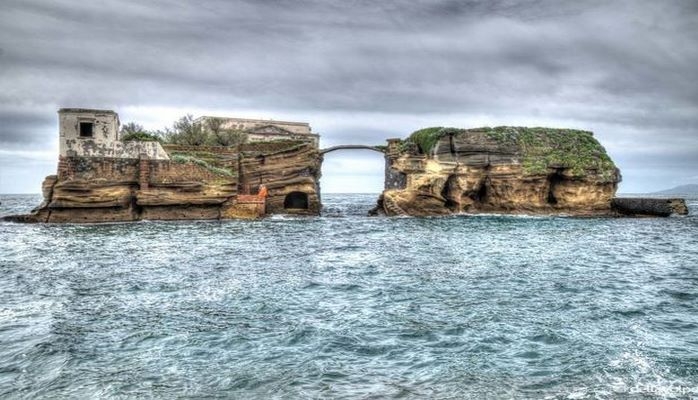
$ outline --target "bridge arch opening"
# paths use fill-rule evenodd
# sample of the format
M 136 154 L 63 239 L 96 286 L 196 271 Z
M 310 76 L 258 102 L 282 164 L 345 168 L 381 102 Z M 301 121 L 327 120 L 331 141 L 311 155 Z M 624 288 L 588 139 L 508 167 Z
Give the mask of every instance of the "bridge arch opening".
M 305 192 L 294 191 L 286 195 L 284 199 L 284 209 L 301 209 L 308 210 L 308 196 Z
M 385 158 L 383 153 L 362 149 L 343 149 L 324 154 L 321 169 L 320 187 L 323 195 L 328 194 L 379 194 L 383 191 L 385 183 Z

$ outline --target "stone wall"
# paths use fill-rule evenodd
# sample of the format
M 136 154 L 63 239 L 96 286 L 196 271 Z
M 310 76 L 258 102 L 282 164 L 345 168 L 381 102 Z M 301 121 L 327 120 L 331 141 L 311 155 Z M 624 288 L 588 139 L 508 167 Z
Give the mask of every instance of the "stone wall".
M 57 178 L 62 181 L 69 180 L 89 180 L 119 182 L 137 182 L 139 175 L 139 159 L 102 158 L 82 157 L 69 157 L 59 156 L 57 172 Z
M 186 153 L 207 152 L 223 156 L 226 155 L 237 155 L 239 150 L 235 147 L 211 146 L 193 146 L 187 145 L 169 144 L 165 144 L 161 147 L 169 154 L 176 153 Z
M 84 138 L 66 138 L 61 141 L 61 149 L 60 153 L 62 156 L 77 157 L 94 157 L 117 158 L 130 158 L 137 159 L 144 155 L 150 159 L 165 160 L 170 158 L 159 142 L 152 141 L 146 142 L 132 141 L 124 142 L 118 141 L 104 142 L 92 139 Z
M 145 171 L 148 177 L 147 182 L 154 186 L 173 183 L 193 182 L 198 184 L 202 183 L 226 181 L 233 183 L 237 181 L 236 177 L 217 174 L 205 168 L 193 163 L 180 163 L 169 160 L 134 159 L 81 157 L 61 157 L 59 163 L 59 178 L 63 180 L 83 180 L 96 182 L 129 183 L 137 183 L 141 182 Z M 147 165 L 147 173 L 142 167 Z
M 150 162 L 149 172 L 150 176 L 149 180 L 150 184 L 155 186 L 164 184 L 188 182 L 212 182 L 227 181 L 236 183 L 238 177 L 221 175 L 215 173 L 205 168 L 193 163 L 182 163 L 166 160 L 155 160 Z

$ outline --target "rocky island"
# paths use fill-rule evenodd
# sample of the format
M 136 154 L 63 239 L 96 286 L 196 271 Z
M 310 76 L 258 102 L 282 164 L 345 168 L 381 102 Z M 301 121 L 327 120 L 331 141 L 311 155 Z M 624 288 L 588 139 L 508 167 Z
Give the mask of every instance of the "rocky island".
M 379 199 L 373 214 L 423 216 L 459 213 L 500 213 L 559 214 L 579 216 L 667 216 L 673 214 L 688 214 L 683 199 L 632 199 L 614 199 L 621 174 L 603 147 L 594 137 L 592 132 L 567 129 L 513 127 L 504 126 L 493 128 L 463 129 L 435 127 L 418 130 L 404 140 L 394 141 L 392 148 L 398 150 L 388 154 L 389 162 L 385 181 L 390 184 Z
M 227 118 L 222 123 L 244 133 L 248 141 L 231 146 L 164 144 L 154 140 L 124 141 L 120 136 L 118 115 L 111 110 L 61 109 L 59 113 L 59 156 L 57 174 L 46 177 L 42 185 L 44 201 L 28 215 L 8 216 L 3 219 L 22 222 L 72 222 L 85 223 L 148 220 L 174 220 L 256 218 L 272 213 L 317 214 L 321 211 L 318 186 L 321 158 L 318 147 L 318 135 L 312 134 L 308 123 Z M 193 127 L 206 130 L 209 122 L 205 116 Z M 258 196 L 260 185 L 265 185 L 267 194 Z
M 161 142 L 148 135 L 122 135 L 118 115 L 110 110 L 64 108 L 59 111 L 59 156 L 57 174 L 46 177 L 42 185 L 43 202 L 28 215 L 4 216 L 4 220 L 23 222 L 85 223 L 126 221 L 258 218 L 270 214 L 318 215 L 321 211 L 320 182 L 323 153 L 349 148 L 365 148 L 385 154 L 385 188 L 371 214 L 425 216 L 465 213 L 503 213 L 558 214 L 581 216 L 664 216 L 688 213 L 683 199 L 615 199 L 615 193 L 621 178 L 619 170 L 591 132 L 565 129 L 509 127 L 465 129 L 435 127 L 418 130 L 405 139 L 388 139 L 386 146 L 349 145 L 319 149 L 319 135 L 312 133 L 308 123 L 267 120 L 201 117 L 188 128 L 200 134 L 219 136 L 225 132 L 240 132 L 247 139 L 233 144 L 222 140 L 217 146 L 195 141 L 186 145 Z

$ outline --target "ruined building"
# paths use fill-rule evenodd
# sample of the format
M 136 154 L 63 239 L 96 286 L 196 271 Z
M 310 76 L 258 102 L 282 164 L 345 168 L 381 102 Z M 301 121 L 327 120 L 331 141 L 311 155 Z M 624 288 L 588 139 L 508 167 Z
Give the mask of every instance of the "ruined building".
M 195 123 L 199 123 L 207 129 L 211 131 L 212 121 L 218 122 L 218 128 L 222 129 L 238 131 L 246 133 L 249 142 L 254 142 L 278 141 L 289 140 L 294 140 L 313 141 L 317 147 L 319 140 L 319 135 L 313 134 L 310 125 L 304 122 L 296 122 L 269 120 L 252 119 L 205 116 L 195 119 Z
M 321 159 L 318 147 L 318 135 L 312 134 L 308 123 L 229 119 L 248 134 L 249 142 L 235 147 L 189 146 L 162 144 L 155 141 L 121 141 L 119 137 L 119 117 L 114 111 L 66 108 L 59 110 L 59 160 L 57 174 L 48 176 L 42 184 L 44 202 L 29 215 L 13 218 L 29 222 L 109 222 L 113 221 L 244 218 L 253 218 L 272 213 L 319 214 L 320 206 L 318 183 Z M 269 191 L 265 199 L 257 196 L 260 185 L 265 185 Z

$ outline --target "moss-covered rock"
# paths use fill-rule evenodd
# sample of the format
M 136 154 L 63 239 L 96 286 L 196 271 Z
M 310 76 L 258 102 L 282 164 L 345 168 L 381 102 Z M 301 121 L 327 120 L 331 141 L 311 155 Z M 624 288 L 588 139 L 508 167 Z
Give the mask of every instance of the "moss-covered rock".
M 588 131 L 568 129 L 512 127 L 497 127 L 493 128 L 484 128 L 488 137 L 502 143 L 517 145 L 521 156 L 524 172 L 530 175 L 545 174 L 552 168 L 556 169 L 560 168 L 568 170 L 571 175 L 580 177 L 592 173 L 599 175 L 603 179 L 609 181 L 616 179 L 616 167 L 603 146 L 593 137 L 593 133 Z
M 443 127 L 430 127 L 415 131 L 408 137 L 407 141 L 411 142 L 417 145 L 421 153 L 426 154 L 430 154 L 438 141 L 445 135 Z
M 615 194 L 620 175 L 615 165 L 599 142 L 588 131 L 547 128 L 505 127 L 467 129 L 433 127 L 417 130 L 396 147 L 400 154 L 390 159 L 390 173 L 405 175 L 404 187 L 385 190 L 379 207 L 388 215 L 438 215 L 461 212 L 474 213 L 483 212 L 565 214 L 570 215 L 612 215 L 611 200 Z
M 482 150 L 483 146 L 496 149 L 499 145 L 499 150 L 492 153 L 508 154 L 517 159 L 526 174 L 531 176 L 548 174 L 553 170 L 565 170 L 568 175 L 575 177 L 593 175 L 603 182 L 613 182 L 619 180 L 616 167 L 604 148 L 593 136 L 592 132 L 580 130 L 533 127 L 535 128 L 502 126 L 492 128 L 488 127 L 468 129 L 437 127 L 426 128 L 415 131 L 405 140 L 406 144 L 414 143 L 420 153 L 433 158 L 435 151 L 446 138 L 452 143 L 455 141 L 467 144 L 455 150 L 451 144 L 451 153 L 469 153 Z

